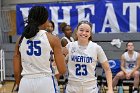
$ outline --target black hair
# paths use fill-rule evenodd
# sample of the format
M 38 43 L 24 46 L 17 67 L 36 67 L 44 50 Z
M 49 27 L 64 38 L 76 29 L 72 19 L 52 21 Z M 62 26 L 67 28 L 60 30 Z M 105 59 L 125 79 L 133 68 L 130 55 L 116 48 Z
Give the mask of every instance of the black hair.
M 64 22 L 60 24 L 61 31 L 64 33 L 65 31 L 65 29 L 68 25 L 69 27 L 71 26 Z
M 22 33 L 22 37 L 24 37 L 28 39 L 33 37 L 39 32 L 39 28 L 38 27 L 45 23 L 47 21 L 48 17 L 48 13 L 47 9 L 43 6 L 34 6 L 30 9 L 28 17 L 27 24 L 24 28 L 24 32 Z
M 53 28 L 54 31 L 55 26 L 53 21 L 52 20 L 48 21 L 52 24 Z

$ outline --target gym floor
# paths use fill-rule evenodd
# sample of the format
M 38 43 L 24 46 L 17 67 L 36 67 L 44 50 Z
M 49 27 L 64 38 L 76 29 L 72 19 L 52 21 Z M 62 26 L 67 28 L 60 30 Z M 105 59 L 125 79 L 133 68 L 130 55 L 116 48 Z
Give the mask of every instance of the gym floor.
M 0 84 L 0 93 L 12 93 L 12 89 L 14 85 L 14 81 L 7 81 L 3 84 L 4 85 Z M 13 93 L 17 93 L 15 90 Z
M 5 81 L 3 85 L 1 83 L 0 86 L 0 93 L 16 93 L 18 92 L 14 91 L 12 92 L 13 87 L 14 85 L 14 81 Z M 63 93 L 63 90 L 61 85 L 60 88 L 60 92 Z M 15 90 L 16 90 L 16 85 L 14 89 Z
M 13 87 L 14 85 L 14 81 L 6 81 L 2 86 L 0 83 L 0 93 L 18 93 L 15 91 L 12 92 Z M 122 87 L 125 89 L 124 93 L 130 93 L 128 91 L 128 87 L 124 86 L 126 87 Z M 116 88 L 114 89 L 114 93 L 117 93 Z M 62 88 L 61 89 L 61 93 L 63 93 Z M 16 89 L 15 87 L 14 89 Z M 106 87 L 105 89 L 107 89 Z

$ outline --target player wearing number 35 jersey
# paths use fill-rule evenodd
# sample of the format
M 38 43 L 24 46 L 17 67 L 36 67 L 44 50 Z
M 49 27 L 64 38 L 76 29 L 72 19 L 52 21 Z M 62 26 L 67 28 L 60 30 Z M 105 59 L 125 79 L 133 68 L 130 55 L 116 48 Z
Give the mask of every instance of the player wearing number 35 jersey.
M 68 50 L 68 54 L 66 57 L 67 62 L 68 66 L 68 83 L 66 87 L 66 93 L 98 93 L 97 82 L 95 75 L 95 70 L 97 62 L 100 62 L 105 70 L 107 77 L 106 77 L 108 81 L 108 91 L 109 93 L 113 93 L 112 86 L 112 75 L 110 71 L 109 64 L 108 66 L 107 58 L 102 48 L 97 44 L 91 41 L 91 29 L 92 27 L 90 23 L 86 21 L 82 21 L 78 24 L 77 28 L 77 32 L 75 32 L 76 34 L 77 41 L 68 43 L 66 46 L 66 47 Z
M 17 41 L 15 50 L 14 55 L 14 61 L 13 59 L 14 67 L 14 72 L 16 83 L 19 87 L 19 89 L 18 93 L 59 93 L 58 88 L 57 90 L 58 86 L 56 80 L 55 80 L 53 71 L 52 66 L 52 57 L 54 54 L 54 57 L 59 73 L 64 74 L 66 71 L 66 66 L 64 60 L 64 55 L 62 54 L 62 50 L 60 40 L 55 36 L 51 34 L 49 34 L 45 31 L 48 17 L 48 12 L 46 8 L 42 6 L 34 6 L 30 9 L 29 13 L 26 27 L 25 25 L 24 31 L 20 39 Z

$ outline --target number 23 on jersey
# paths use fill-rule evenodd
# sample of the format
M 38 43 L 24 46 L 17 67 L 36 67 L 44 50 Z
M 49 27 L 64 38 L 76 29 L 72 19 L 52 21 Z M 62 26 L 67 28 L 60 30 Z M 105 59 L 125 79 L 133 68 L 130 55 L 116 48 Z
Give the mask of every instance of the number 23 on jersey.
M 79 76 L 86 76 L 88 74 L 87 69 L 87 65 L 83 64 L 75 64 L 76 70 L 76 75 Z

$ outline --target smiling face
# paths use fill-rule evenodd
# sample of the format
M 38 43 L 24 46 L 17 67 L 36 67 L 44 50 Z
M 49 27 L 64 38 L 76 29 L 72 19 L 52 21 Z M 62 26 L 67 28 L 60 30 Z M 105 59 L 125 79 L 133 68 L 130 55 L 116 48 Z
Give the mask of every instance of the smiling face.
M 72 33 L 72 30 L 70 26 L 68 25 L 67 25 L 64 30 L 64 33 L 66 37 L 71 37 Z
M 52 33 L 54 30 L 52 23 L 49 22 L 48 26 L 48 30 L 49 28 Z
M 53 25 L 49 20 L 46 25 L 46 30 L 51 33 L 54 31 L 54 26 Z
M 77 29 L 76 35 L 78 40 L 86 42 L 90 40 L 89 39 L 91 36 L 91 30 L 92 30 L 89 24 L 85 23 L 83 23 L 79 25 Z

